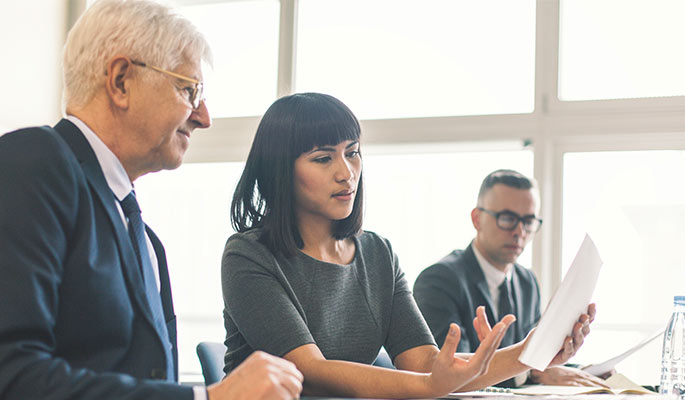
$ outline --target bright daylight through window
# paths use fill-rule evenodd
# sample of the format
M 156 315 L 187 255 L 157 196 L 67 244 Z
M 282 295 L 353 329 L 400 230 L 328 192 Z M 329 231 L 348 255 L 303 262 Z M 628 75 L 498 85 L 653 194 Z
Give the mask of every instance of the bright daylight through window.
M 586 230 L 597 244 L 604 262 L 594 297 L 599 309 L 593 336 L 578 356 L 578 362 L 597 363 L 616 355 L 655 331 L 665 327 L 670 315 L 673 296 L 682 293 L 685 280 L 685 256 L 681 250 L 685 239 L 685 188 L 674 176 L 674 171 L 685 171 L 685 151 L 625 151 L 619 152 L 569 153 L 564 156 L 563 267 L 568 268 Z M 621 372 L 640 382 L 658 382 L 661 340 L 649 344 L 651 350 L 638 352 L 631 361 L 621 364 Z
M 315 91 L 334 94 L 345 102 L 361 119 L 421 117 L 430 116 L 528 113 L 533 111 L 535 50 L 535 1 L 488 0 L 472 1 L 432 0 L 410 1 L 378 0 L 299 0 L 296 91 Z

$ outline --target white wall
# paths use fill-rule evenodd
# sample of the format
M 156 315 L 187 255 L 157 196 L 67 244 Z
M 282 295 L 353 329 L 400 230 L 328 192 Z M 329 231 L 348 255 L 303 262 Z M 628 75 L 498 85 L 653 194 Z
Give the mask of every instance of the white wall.
M 54 124 L 61 115 L 61 50 L 65 36 L 66 14 L 67 0 L 1 0 L 0 5 L 0 51 L 3 55 L 0 64 L 0 76 L 3 82 L 0 97 L 0 133 L 24 126 L 35 125 Z

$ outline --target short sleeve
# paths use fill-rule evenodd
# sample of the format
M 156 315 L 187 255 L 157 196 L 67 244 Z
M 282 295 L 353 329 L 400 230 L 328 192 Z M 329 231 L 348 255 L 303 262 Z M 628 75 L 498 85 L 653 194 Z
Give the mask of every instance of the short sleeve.
M 225 371 L 229 372 L 254 351 L 261 350 L 280 357 L 299 346 L 315 342 L 307 327 L 301 308 L 296 301 L 279 263 L 267 248 L 246 234 L 237 234 L 229 238 L 225 248 L 222 263 L 222 284 L 225 309 L 225 322 L 227 334 L 226 344 L 228 348 Z
M 394 360 L 396 356 L 405 351 L 418 346 L 425 345 L 436 345 L 433 337 L 415 302 L 404 274 L 399 265 L 397 256 L 393 252 L 388 242 L 386 241 L 388 248 L 392 255 L 393 268 L 394 272 L 394 289 L 392 303 L 390 324 L 386 341 L 384 345 L 390 356 Z

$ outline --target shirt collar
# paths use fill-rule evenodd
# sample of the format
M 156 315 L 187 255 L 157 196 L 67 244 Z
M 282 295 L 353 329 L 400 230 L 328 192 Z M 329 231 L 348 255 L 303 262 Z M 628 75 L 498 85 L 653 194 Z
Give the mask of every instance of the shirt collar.
M 489 288 L 498 288 L 504 281 L 507 277 L 510 281 L 511 279 L 513 267 L 510 265 L 504 273 L 491 264 L 478 250 L 473 241 L 471 246 L 477 260 L 483 272 Z
M 133 190 L 133 186 L 123 166 L 120 161 L 116 156 L 98 136 L 81 119 L 69 114 L 66 118 L 78 127 L 84 135 L 94 152 L 106 179 L 108 185 L 118 200 L 121 201 Z

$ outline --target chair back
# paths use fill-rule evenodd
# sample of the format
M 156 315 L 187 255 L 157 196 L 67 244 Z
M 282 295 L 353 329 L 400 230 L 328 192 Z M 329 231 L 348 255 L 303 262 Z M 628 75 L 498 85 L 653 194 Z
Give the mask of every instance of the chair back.
M 383 367 L 392 369 L 396 369 L 395 368 L 389 355 L 384 347 L 381 347 L 381 348 L 377 357 L 374 361 L 373 364 L 375 366 Z
M 224 363 L 224 356 L 227 349 L 224 344 L 216 342 L 210 342 L 207 341 L 198 343 L 196 350 L 201 365 L 202 371 L 206 386 L 221 381 L 225 375 L 223 371 Z

